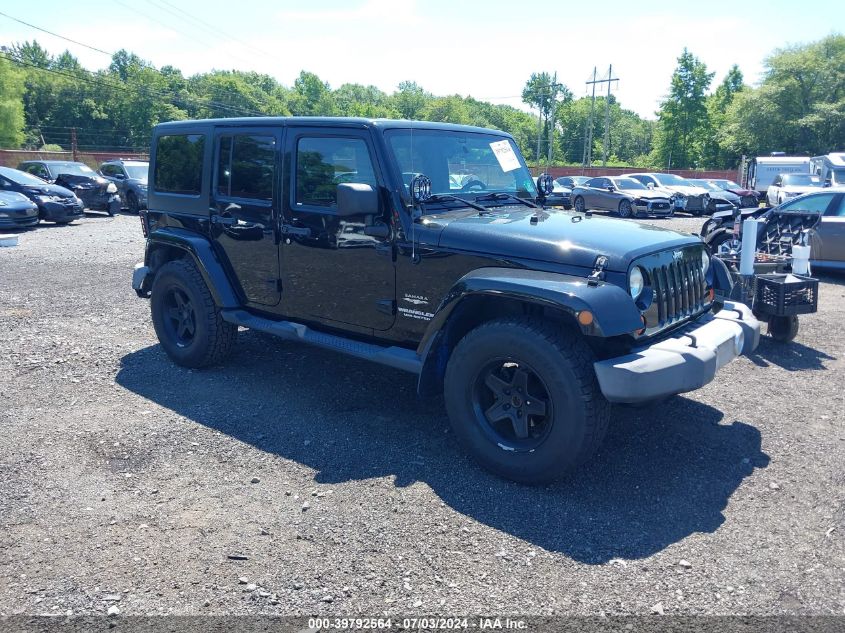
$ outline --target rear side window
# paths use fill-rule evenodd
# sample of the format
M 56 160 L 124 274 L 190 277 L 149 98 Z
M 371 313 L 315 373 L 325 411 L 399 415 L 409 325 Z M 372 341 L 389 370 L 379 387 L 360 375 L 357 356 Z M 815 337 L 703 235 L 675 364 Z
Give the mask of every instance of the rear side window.
M 155 190 L 159 192 L 189 195 L 199 195 L 201 191 L 205 136 L 200 134 L 187 134 L 183 135 L 166 135 L 158 138 L 156 148 L 156 159 L 154 172 L 155 180 Z
M 237 135 L 220 137 L 218 148 L 216 192 L 219 196 L 266 200 L 272 200 L 273 190 L 276 142 L 274 136 L 259 136 Z

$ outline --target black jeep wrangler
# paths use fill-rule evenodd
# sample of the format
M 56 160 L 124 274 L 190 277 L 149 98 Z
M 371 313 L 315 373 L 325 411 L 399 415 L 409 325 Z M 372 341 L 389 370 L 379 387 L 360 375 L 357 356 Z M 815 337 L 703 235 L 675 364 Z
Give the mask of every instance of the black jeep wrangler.
M 759 325 L 746 306 L 727 301 L 731 281 L 723 265 L 711 259 L 700 238 L 626 221 L 542 208 L 543 199 L 512 137 L 499 131 L 438 123 L 330 118 L 250 118 L 175 122 L 157 125 L 152 139 L 148 210 L 140 214 L 147 239 L 145 261 L 136 267 L 132 285 L 140 297 L 151 297 L 152 320 L 163 349 L 176 363 L 193 368 L 218 364 L 231 352 L 241 326 L 363 358 L 417 374 L 422 396 L 442 392 L 457 438 L 481 464 L 504 477 L 531 483 L 551 480 L 587 459 L 603 441 L 612 403 L 641 403 L 692 390 L 710 382 L 720 367 L 759 344 Z M 551 191 L 548 177 L 541 179 L 541 190 Z

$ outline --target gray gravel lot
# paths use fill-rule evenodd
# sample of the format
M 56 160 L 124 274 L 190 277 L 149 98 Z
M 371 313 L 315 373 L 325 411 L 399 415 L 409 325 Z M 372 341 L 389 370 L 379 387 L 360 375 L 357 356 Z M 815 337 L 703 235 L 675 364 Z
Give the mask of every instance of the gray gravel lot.
M 845 614 L 845 276 L 823 276 L 819 313 L 802 319 L 798 341 L 784 347 L 765 337 L 756 353 L 731 364 L 706 388 L 647 409 L 616 409 L 606 443 L 596 459 L 565 481 L 540 489 L 504 482 L 480 470 L 455 447 L 441 400 L 418 401 L 412 375 L 244 331 L 237 352 L 224 367 L 195 372 L 172 365 L 156 343 L 147 302 L 136 298 L 129 285 L 132 266 L 143 257 L 143 241 L 137 217 L 91 215 L 68 227 L 43 226 L 21 235 L 19 246 L 0 251 L 0 614 L 98 614 L 116 606 L 122 614 L 476 614 L 650 614 Z M 680 218 L 652 223 L 696 232 L 703 220 Z

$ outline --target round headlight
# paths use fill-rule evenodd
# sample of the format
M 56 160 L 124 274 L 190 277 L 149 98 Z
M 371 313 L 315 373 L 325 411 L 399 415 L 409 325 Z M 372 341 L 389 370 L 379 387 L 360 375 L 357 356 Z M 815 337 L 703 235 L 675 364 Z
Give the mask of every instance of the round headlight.
M 632 298 L 636 300 L 639 297 L 643 290 L 644 284 L 644 279 L 642 271 L 640 268 L 635 266 L 631 270 L 629 274 L 629 290 Z
M 116 193 L 117 189 L 115 184 L 111 182 L 109 182 L 106 188 L 107 193 Z
M 701 254 L 701 258 L 702 274 L 706 274 L 708 272 L 710 265 L 710 257 L 706 251 L 707 250 L 702 250 Z

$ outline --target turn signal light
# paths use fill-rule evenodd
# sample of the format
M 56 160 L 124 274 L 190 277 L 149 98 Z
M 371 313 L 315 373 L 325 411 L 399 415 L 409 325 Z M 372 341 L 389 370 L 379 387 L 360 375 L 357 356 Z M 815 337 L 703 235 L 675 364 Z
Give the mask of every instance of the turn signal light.
M 592 324 L 594 320 L 593 314 L 589 310 L 584 310 L 578 313 L 577 318 L 578 322 L 583 326 L 588 326 Z

